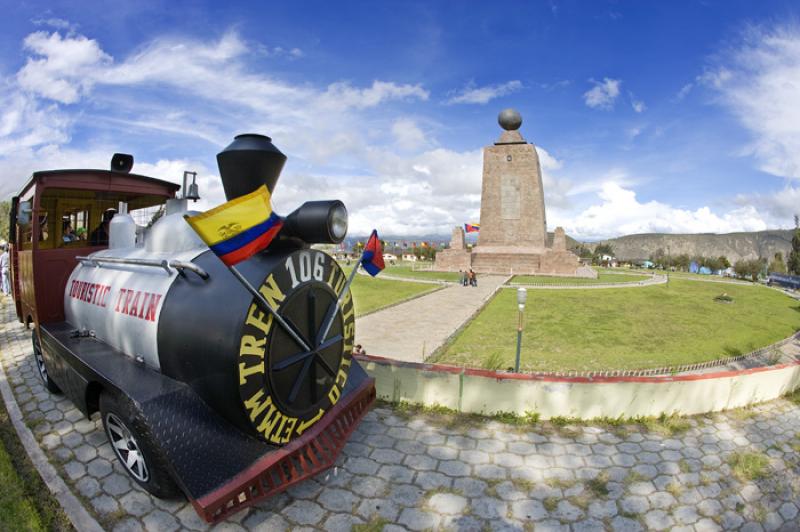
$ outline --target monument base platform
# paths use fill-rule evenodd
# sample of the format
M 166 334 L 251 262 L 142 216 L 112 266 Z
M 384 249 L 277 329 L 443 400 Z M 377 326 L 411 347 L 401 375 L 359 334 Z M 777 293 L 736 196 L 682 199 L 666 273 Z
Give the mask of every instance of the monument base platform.
M 455 249 L 443 250 L 437 254 L 434 270 L 443 271 L 455 271 L 473 269 L 476 273 L 487 274 L 520 275 L 542 275 L 574 277 L 596 278 L 597 274 L 595 270 L 581 266 L 576 255 L 568 251 L 549 248 L 529 248 L 497 246 L 483 248 L 479 247 L 472 251 Z

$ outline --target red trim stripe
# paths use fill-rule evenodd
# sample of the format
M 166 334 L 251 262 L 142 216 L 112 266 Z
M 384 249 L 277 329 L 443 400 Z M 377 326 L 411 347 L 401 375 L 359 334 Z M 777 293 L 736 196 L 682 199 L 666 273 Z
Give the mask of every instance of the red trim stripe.
M 227 254 L 220 256 L 220 259 L 228 266 L 233 266 L 247 259 L 259 251 L 267 247 L 281 229 L 284 223 L 279 222 L 271 228 L 271 229 L 244 246 Z

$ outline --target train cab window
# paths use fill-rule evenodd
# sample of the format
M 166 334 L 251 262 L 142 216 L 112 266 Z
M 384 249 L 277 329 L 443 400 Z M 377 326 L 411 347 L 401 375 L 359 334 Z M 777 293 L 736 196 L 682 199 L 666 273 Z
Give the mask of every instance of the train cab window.
M 49 188 L 44 190 L 40 198 L 40 228 L 39 249 L 91 247 L 108 246 L 108 224 L 118 208 L 120 202 L 125 202 L 137 223 L 144 226 L 162 210 L 165 198 L 161 196 L 137 195 L 121 192 Z
M 70 246 L 69 247 L 83 246 L 87 245 L 89 234 L 89 216 L 90 210 L 88 206 L 84 208 L 68 209 L 62 214 L 60 247 Z

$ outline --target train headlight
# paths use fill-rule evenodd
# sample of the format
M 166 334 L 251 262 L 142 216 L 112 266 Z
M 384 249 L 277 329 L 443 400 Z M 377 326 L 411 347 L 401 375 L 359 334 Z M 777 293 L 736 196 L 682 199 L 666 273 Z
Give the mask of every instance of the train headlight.
M 334 241 L 339 242 L 346 236 L 348 227 L 348 214 L 344 204 L 340 204 L 335 206 L 330 212 L 329 225 L 329 231 Z
M 298 238 L 308 243 L 340 243 L 346 235 L 348 227 L 348 216 L 346 208 L 342 202 L 338 200 L 316 201 L 307 202 L 289 215 L 286 220 L 286 226 L 282 234 Z

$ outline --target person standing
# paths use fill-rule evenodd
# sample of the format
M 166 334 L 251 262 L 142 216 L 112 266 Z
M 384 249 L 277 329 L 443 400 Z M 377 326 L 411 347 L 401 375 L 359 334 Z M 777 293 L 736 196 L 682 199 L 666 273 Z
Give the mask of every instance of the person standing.
M 8 245 L 4 244 L 2 247 L 2 254 L 0 254 L 0 274 L 1 278 L 0 281 L 2 285 L 2 290 L 3 294 L 8 295 L 10 292 L 9 267 L 9 263 L 10 259 L 8 251 Z

